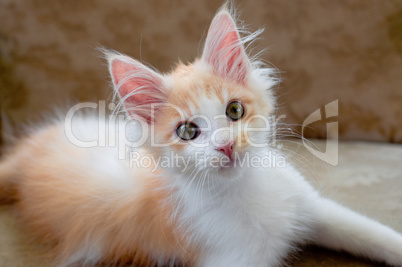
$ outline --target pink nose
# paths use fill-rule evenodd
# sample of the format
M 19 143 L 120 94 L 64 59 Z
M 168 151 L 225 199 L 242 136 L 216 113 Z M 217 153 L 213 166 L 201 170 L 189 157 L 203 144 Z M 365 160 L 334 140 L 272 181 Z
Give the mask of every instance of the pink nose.
M 223 153 L 227 156 L 228 156 L 231 161 L 232 157 L 232 154 L 234 146 L 235 141 L 228 141 L 227 143 L 216 148 L 217 151 L 221 151 Z

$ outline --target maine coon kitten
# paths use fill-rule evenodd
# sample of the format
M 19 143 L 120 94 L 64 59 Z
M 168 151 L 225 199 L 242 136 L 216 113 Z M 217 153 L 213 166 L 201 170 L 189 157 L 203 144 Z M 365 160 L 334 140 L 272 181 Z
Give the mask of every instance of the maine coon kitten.
M 212 21 L 201 58 L 189 65 L 180 64 L 169 74 L 161 74 L 124 55 L 108 51 L 107 57 L 114 86 L 129 115 L 142 121 L 142 130 L 153 126 L 154 132 L 149 131 L 144 145 L 137 149 L 145 157 L 173 159 L 178 156 L 189 160 L 188 166 L 173 164 L 153 170 L 157 166 L 130 166 L 129 159 L 118 159 L 119 150 L 111 145 L 86 148 L 76 146 L 66 137 L 64 120 L 60 120 L 38 130 L 21 140 L 15 148 L 2 159 L 0 166 L 0 199 L 15 198 L 18 212 L 24 225 L 37 237 L 53 242 L 56 263 L 60 266 L 131 262 L 147 266 L 183 263 L 192 266 L 279 266 L 296 245 L 308 242 L 351 253 L 396 266 L 402 266 L 402 236 L 393 230 L 320 196 L 292 166 L 253 167 L 239 164 L 247 155 L 263 157 L 273 149 L 261 145 L 267 142 L 268 132 L 251 131 L 250 128 L 264 127 L 264 119 L 274 112 L 275 102 L 271 88 L 275 83 L 271 71 L 247 56 L 242 43 L 253 38 L 240 39 L 236 24 L 227 8 L 223 6 Z M 90 114 L 76 117 L 73 127 L 78 140 L 91 141 L 98 137 L 98 127 L 107 127 L 107 123 Z M 156 147 L 153 143 L 170 145 Z

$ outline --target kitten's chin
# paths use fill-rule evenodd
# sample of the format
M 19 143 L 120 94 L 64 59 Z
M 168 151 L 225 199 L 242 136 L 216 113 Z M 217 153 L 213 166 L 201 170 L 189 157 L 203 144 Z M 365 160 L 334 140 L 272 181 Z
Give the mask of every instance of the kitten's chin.
M 245 169 L 244 167 L 243 169 L 241 164 L 239 164 L 239 158 L 236 159 L 231 160 L 227 162 L 226 162 L 218 167 L 214 168 L 215 170 L 218 174 L 218 176 L 221 176 L 222 178 L 233 179 L 240 177 L 243 173 Z
M 240 178 L 242 176 L 243 176 L 244 171 L 245 170 L 240 167 L 232 166 L 228 166 L 230 167 L 221 167 L 217 170 L 216 171 L 218 175 L 217 175 L 219 179 L 225 179 L 232 180 Z

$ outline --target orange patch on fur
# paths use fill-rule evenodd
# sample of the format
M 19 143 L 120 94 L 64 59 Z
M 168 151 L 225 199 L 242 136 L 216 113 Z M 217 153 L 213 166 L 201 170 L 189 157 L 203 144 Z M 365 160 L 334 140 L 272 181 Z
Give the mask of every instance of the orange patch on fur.
M 33 157 L 34 161 L 25 159 L 17 164 L 20 168 L 18 189 L 20 200 L 17 204 L 20 218 L 36 238 L 55 245 L 54 253 L 60 261 L 68 260 L 74 253 L 85 250 L 86 244 L 99 248 L 99 260 L 107 262 L 131 262 L 147 266 L 153 266 L 157 259 L 175 259 L 187 263 L 192 263 L 198 258 L 198 249 L 188 245 L 185 229 L 180 227 L 172 216 L 175 212 L 175 207 L 170 194 L 173 193 L 163 187 L 161 173 L 152 173 L 150 168 L 141 168 L 133 170 L 133 187 L 123 190 L 110 187 L 109 182 L 105 183 L 97 178 L 97 174 L 83 169 L 79 172 L 74 171 L 79 167 L 72 168 L 61 152 L 66 153 L 76 161 L 81 158 L 84 162 L 88 162 L 85 150 L 74 146 L 66 142 L 59 142 L 60 153 L 49 153 L 49 147 L 41 149 L 40 144 L 52 144 L 55 137 L 59 137 L 63 129 L 52 127 L 46 131 L 30 137 L 23 142 L 24 146 L 20 148 L 28 158 Z

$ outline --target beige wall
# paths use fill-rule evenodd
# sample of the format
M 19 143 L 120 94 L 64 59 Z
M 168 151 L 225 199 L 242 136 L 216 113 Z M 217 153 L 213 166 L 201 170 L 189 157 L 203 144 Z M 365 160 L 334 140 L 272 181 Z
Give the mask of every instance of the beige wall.
M 194 58 L 200 50 L 200 41 L 221 1 L 211 0 L 149 0 L 145 1 L 123 0 L 116 1 L 100 0 L 95 1 L 33 0 L 0 0 L 0 78 L 1 110 L 15 121 L 24 121 L 28 117 L 35 117 L 49 107 L 73 101 L 99 100 L 110 96 L 109 83 L 106 67 L 95 47 L 103 45 L 125 53 L 149 63 L 163 71 L 168 71 L 179 57 L 185 62 Z M 280 114 L 286 114 L 286 122 L 300 124 L 311 113 L 333 100 L 339 99 L 339 125 L 341 138 L 393 142 L 402 142 L 402 0 L 396 0 L 298 0 L 248 0 L 235 3 L 241 11 L 240 16 L 251 29 L 266 27 L 262 40 L 257 42 L 256 48 L 268 48 L 263 58 L 273 64 L 281 71 L 282 83 L 277 91 L 281 105 Z M 326 137 L 324 124 L 314 124 L 315 130 L 308 131 L 310 136 Z

